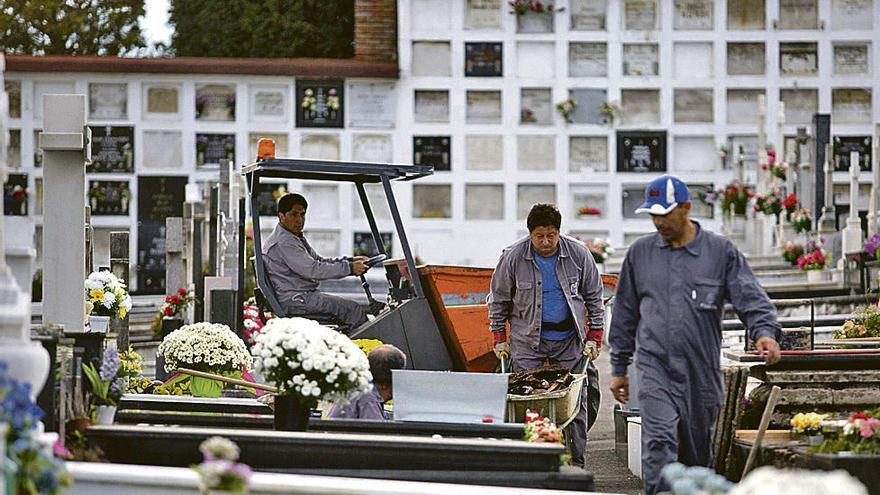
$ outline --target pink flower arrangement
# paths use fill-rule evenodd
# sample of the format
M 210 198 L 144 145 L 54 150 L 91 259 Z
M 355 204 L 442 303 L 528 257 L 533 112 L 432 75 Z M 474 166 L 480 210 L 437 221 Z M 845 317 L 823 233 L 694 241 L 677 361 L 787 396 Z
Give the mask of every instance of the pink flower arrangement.
M 880 420 L 869 416 L 863 413 L 855 413 L 849 418 L 844 426 L 844 435 L 851 436 L 857 435 L 863 439 L 880 439 Z
M 824 238 L 809 241 L 806 248 L 806 253 L 797 258 L 797 264 L 800 269 L 805 271 L 810 270 L 822 270 L 831 260 L 830 256 L 823 246 Z
M 563 432 L 553 423 L 548 418 L 541 416 L 537 411 L 527 410 L 525 417 L 524 434 L 524 440 L 537 443 L 564 443 L 564 439 Z
M 253 297 L 243 304 L 243 336 L 246 343 L 250 344 L 254 344 L 254 339 L 260 332 L 264 326 L 264 324 L 259 315 L 259 310 Z M 272 318 L 272 313 L 264 313 L 267 320 Z

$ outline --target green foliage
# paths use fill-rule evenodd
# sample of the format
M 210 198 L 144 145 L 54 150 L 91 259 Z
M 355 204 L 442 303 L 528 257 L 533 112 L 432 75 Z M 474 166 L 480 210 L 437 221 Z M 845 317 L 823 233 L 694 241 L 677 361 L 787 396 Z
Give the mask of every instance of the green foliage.
M 10 54 L 57 55 L 102 55 L 119 56 L 145 46 L 137 21 L 145 13 L 144 0 L 4 0 L 0 6 L 0 49 Z
M 174 28 L 170 50 L 177 56 L 279 58 L 298 57 L 352 58 L 354 54 L 353 40 L 354 28 L 354 0 L 172 0 L 170 8 L 170 23 Z

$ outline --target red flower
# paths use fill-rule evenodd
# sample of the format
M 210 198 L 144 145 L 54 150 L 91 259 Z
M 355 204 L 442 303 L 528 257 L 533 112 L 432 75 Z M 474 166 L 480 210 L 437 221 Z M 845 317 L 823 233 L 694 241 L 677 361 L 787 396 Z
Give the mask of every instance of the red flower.
M 167 303 L 171 303 L 171 296 L 166 296 L 165 301 Z
M 165 306 L 163 309 L 163 314 L 166 316 L 173 316 L 174 312 L 172 308 L 169 306 Z
M 787 209 L 795 209 L 799 203 L 795 194 L 789 194 L 782 202 L 782 206 Z
M 179 305 L 181 302 L 180 296 L 174 295 L 169 299 L 171 299 L 171 303 L 175 305 Z
M 187 290 L 183 288 L 179 288 L 177 292 L 181 297 L 185 297 L 187 294 Z
M 870 418 L 865 414 L 860 412 L 858 413 L 854 413 L 849 419 L 853 421 L 859 419 L 866 420 Z

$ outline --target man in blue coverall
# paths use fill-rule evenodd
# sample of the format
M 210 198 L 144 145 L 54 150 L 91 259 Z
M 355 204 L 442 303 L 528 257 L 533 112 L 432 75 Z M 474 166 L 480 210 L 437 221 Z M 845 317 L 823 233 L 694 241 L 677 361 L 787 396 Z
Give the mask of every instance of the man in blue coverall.
M 609 387 L 618 401 L 626 404 L 629 395 L 627 369 L 635 352 L 639 377 L 639 399 L 642 418 L 642 471 L 647 495 L 670 489 L 659 474 L 664 466 L 677 460 L 687 465 L 709 466 L 712 460 L 711 441 L 715 422 L 723 397 L 723 384 L 720 369 L 721 328 L 724 300 L 728 298 L 769 366 L 781 357 L 778 344 L 781 334 L 774 307 L 743 256 L 728 239 L 707 231 L 688 217 L 691 207 L 687 186 L 676 177 L 664 176 L 651 182 L 645 191 L 645 203 L 635 212 L 651 214 L 657 233 L 639 238 L 629 249 L 622 266 L 608 339 L 611 349 L 612 378 Z

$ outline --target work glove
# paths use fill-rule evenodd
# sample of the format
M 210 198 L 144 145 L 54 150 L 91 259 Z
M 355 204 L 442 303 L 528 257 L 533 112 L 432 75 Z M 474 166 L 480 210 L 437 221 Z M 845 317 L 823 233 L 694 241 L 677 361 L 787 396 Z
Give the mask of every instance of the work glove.
M 585 344 L 591 354 L 592 359 L 596 359 L 599 355 L 601 350 L 604 331 L 603 329 L 590 329 L 587 333 L 587 339 Z
M 502 358 L 502 354 L 509 356 L 510 349 L 509 344 L 507 341 L 506 331 L 501 330 L 503 331 L 493 332 L 493 336 L 494 346 L 493 350 L 496 356 L 500 359 Z
M 589 356 L 591 360 L 595 359 L 600 355 L 600 350 L 595 341 L 587 341 L 585 345 L 585 355 Z

